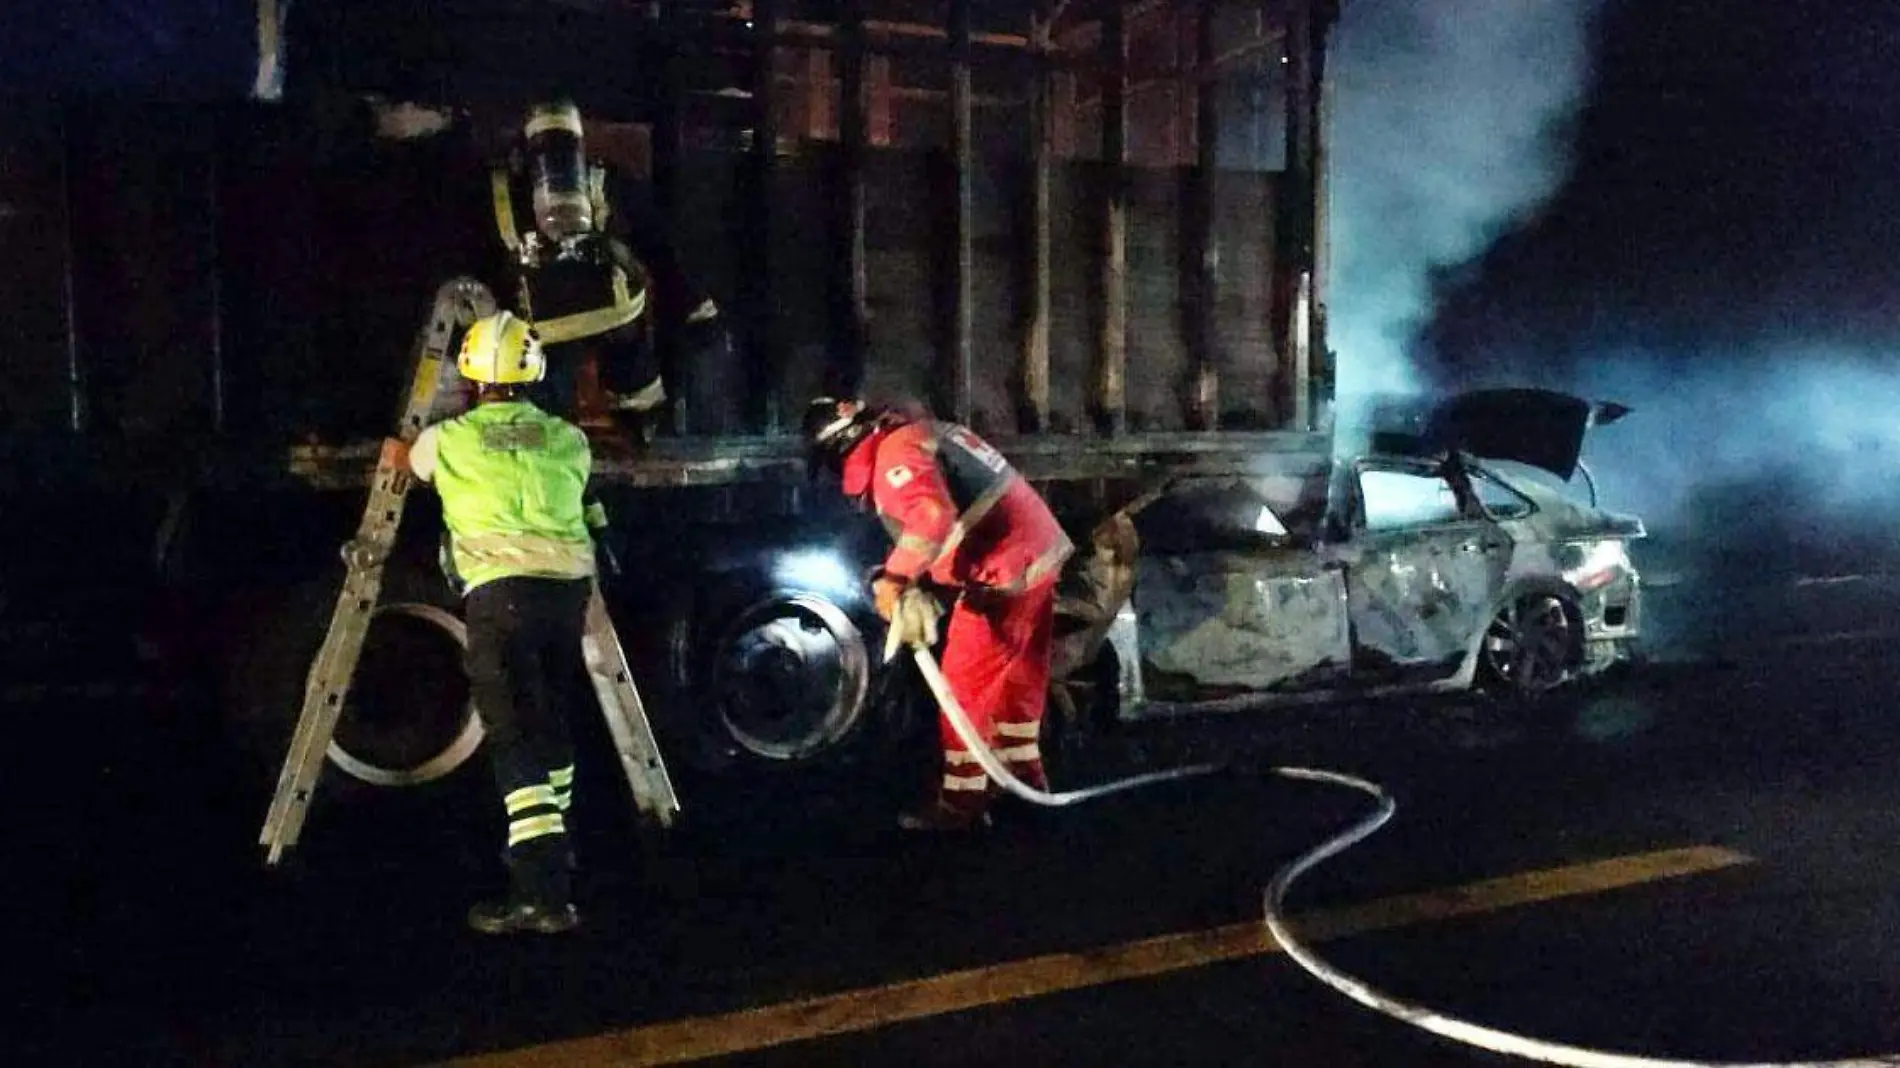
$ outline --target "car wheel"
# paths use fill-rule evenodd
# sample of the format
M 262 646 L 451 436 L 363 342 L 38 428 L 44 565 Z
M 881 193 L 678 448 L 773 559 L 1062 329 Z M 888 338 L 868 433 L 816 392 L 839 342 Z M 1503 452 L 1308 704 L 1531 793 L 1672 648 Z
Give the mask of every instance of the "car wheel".
M 1580 639 L 1575 608 L 1558 594 L 1539 593 L 1523 596 L 1507 604 L 1490 622 L 1479 649 L 1479 686 L 1496 696 L 1522 700 L 1534 699 L 1566 682 L 1575 663 Z

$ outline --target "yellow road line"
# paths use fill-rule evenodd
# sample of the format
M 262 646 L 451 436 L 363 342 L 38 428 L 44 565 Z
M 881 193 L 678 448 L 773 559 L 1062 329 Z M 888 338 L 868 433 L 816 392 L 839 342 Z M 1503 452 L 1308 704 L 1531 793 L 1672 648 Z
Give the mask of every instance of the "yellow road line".
M 861 1031 L 905 1021 L 1278 952 L 1280 948 L 1261 922 L 1246 922 L 1203 931 L 1157 937 L 1094 950 L 1055 954 L 720 1015 L 685 1019 L 454 1061 L 461 1068 L 516 1068 L 661 1065 L 757 1050 L 783 1044 Z M 1319 911 L 1298 918 L 1301 935 L 1316 941 L 1455 918 L 1707 872 L 1753 862 L 1747 855 L 1718 847 L 1700 846 L 1625 856 L 1382 899 L 1358 905 Z

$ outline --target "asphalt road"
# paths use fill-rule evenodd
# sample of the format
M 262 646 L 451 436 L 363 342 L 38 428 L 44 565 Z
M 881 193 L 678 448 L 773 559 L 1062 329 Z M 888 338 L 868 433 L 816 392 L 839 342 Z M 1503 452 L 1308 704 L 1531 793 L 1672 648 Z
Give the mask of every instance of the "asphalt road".
M 9 931 L 7 1064 L 353 1065 L 658 1063 L 722 1050 L 713 1065 L 1270 1064 L 1407 1066 L 1522 1063 L 1438 1040 L 1352 1004 L 1297 969 L 1260 932 L 1261 889 L 1279 867 L 1367 810 L 1357 794 L 1264 776 L 1271 765 L 1325 766 L 1380 781 L 1400 805 L 1388 828 L 1302 881 L 1289 902 L 1323 955 L 1383 990 L 1495 1026 L 1623 1052 L 1723 1060 L 1823 1059 L 1900 1050 L 1900 895 L 1888 890 L 1900 827 L 1894 663 L 1900 627 L 1887 629 L 1884 581 L 1817 583 L 1780 575 L 1748 595 L 1665 585 L 1651 601 L 1662 653 L 1682 653 L 1526 715 L 1463 701 L 1410 702 L 1130 727 L 1065 753 L 1057 775 L 1072 784 L 1213 755 L 1233 762 L 1231 773 L 1051 813 L 1018 815 L 978 841 L 909 840 L 885 828 L 905 789 L 900 771 L 738 790 L 688 783 L 693 825 L 659 843 L 629 834 L 611 778 L 580 792 L 586 929 L 574 938 L 492 942 L 461 928 L 465 905 L 498 884 L 495 805 L 478 770 L 405 794 L 325 795 L 288 870 L 266 873 L 253 843 L 264 804 L 203 718 L 106 699 L 9 710 L 38 743 L 12 752 Z

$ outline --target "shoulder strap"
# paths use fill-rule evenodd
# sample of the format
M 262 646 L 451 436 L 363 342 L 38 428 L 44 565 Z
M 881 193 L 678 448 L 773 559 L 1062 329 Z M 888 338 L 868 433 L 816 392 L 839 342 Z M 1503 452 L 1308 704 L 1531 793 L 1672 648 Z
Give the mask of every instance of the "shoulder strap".
M 588 167 L 587 186 L 594 219 L 594 228 L 605 233 L 612 208 L 606 192 L 606 171 L 604 167 L 590 163 Z
M 512 199 L 511 176 L 506 168 L 497 167 L 491 170 L 491 196 L 495 220 L 501 241 L 512 253 L 519 253 L 521 245 Z

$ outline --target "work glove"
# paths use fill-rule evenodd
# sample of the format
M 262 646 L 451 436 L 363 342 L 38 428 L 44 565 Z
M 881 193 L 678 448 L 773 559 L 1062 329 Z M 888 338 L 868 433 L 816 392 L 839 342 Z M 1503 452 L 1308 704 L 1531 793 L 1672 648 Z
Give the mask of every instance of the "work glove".
M 584 500 L 584 522 L 592 534 L 597 557 L 603 573 L 616 579 L 622 575 L 622 569 L 617 556 L 608 541 L 608 517 L 603 503 L 590 493 Z
M 386 438 L 382 441 L 378 461 L 379 467 L 391 467 L 406 474 L 410 472 L 410 444 L 397 438 Z
M 892 620 L 894 611 L 901 595 L 908 585 L 907 581 L 884 573 L 880 570 L 871 581 L 874 605 L 879 617 L 888 622 Z
M 410 460 L 411 445 L 398 438 L 386 438 L 382 441 L 378 459 L 378 472 L 388 470 L 394 473 L 390 487 L 405 492 L 415 478 Z M 379 477 L 373 474 L 372 478 Z
M 943 613 L 942 605 L 928 592 L 913 585 L 901 588 L 889 619 L 884 652 L 884 662 L 890 663 L 905 646 L 929 648 L 938 640 L 938 622 Z

